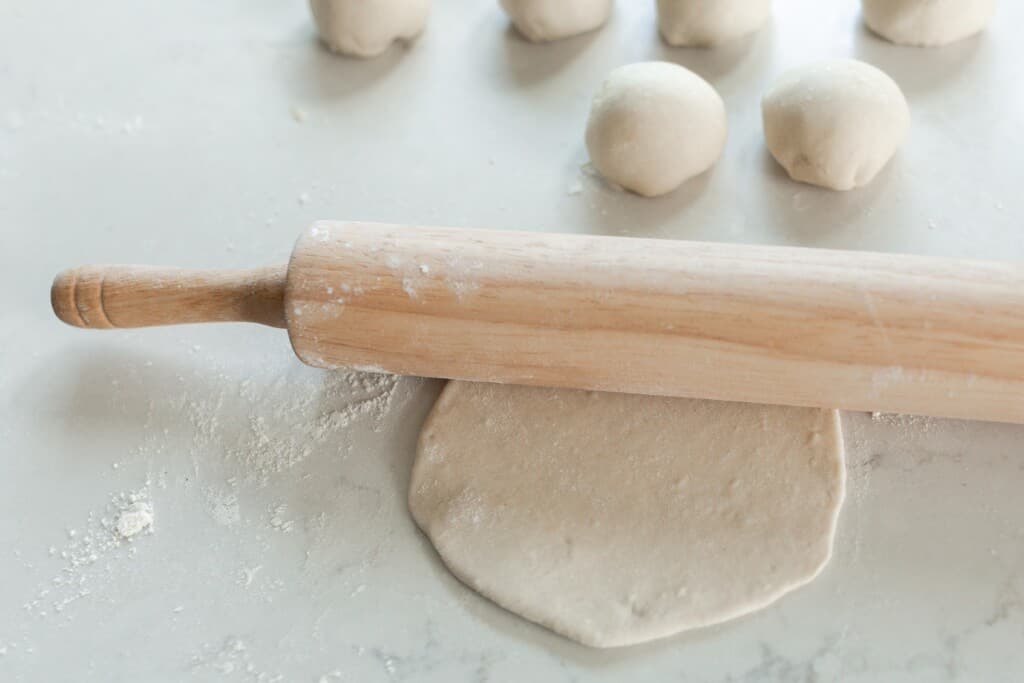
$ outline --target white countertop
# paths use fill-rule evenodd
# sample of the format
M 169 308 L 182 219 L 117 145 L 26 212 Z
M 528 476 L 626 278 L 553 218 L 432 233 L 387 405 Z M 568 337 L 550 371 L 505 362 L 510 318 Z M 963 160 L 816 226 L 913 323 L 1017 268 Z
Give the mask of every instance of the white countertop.
M 549 46 L 530 46 L 512 34 L 493 0 L 437 0 L 427 34 L 413 47 L 367 62 L 332 57 L 316 45 L 303 0 L 0 1 L 0 670 L 3 681 L 818 681 L 1009 681 L 1024 678 L 1024 427 L 845 414 L 851 488 L 833 562 L 816 582 L 760 613 L 726 625 L 631 649 L 596 652 L 566 641 L 499 609 L 453 580 L 408 517 L 405 498 L 414 439 L 439 383 L 324 373 L 300 366 L 280 331 L 240 325 L 88 333 L 60 325 L 48 311 L 48 282 L 60 268 L 92 261 L 238 267 L 283 261 L 300 229 L 319 217 L 757 242 L 1014 259 L 1024 258 L 1024 40 L 1024 4 L 1004 0 L 987 35 L 943 50 L 914 50 L 885 45 L 859 27 L 855 0 L 778 0 L 774 23 L 756 37 L 719 51 L 667 50 L 656 37 L 652 1 L 619 0 L 613 22 L 600 33 Z M 759 94 L 780 69 L 820 57 L 849 55 L 874 62 L 901 82 L 915 112 L 911 139 L 896 161 L 868 189 L 840 195 L 790 183 L 764 152 L 759 126 Z M 608 190 L 584 173 L 583 126 L 591 93 L 612 66 L 650 58 L 677 60 L 710 79 L 729 104 L 732 134 L 716 170 L 663 200 L 650 201 Z M 154 531 L 119 544 L 108 529 L 133 495 L 154 508 Z

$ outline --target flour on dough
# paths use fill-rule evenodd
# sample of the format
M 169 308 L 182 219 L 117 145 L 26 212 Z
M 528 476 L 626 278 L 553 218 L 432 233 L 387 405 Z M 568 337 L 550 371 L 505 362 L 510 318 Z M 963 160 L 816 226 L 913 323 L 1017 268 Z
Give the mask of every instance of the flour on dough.
M 367 58 L 382 54 L 394 41 L 411 40 L 424 31 L 430 10 L 430 0 L 310 0 L 310 7 L 322 41 L 333 51 L 352 56 Z
M 603 177 L 615 184 L 643 196 L 652 197 L 668 193 L 689 179 L 706 171 L 721 157 L 727 136 L 728 123 L 724 102 L 712 86 L 696 74 L 677 64 L 665 62 L 642 62 L 619 67 L 610 73 L 593 99 L 585 135 L 586 145 L 593 165 Z
M 874 66 L 853 59 L 836 59 L 814 63 L 788 71 L 777 80 L 765 95 L 762 102 L 763 126 L 768 149 L 794 180 L 845 192 L 868 184 L 892 158 L 907 136 L 910 123 L 910 110 L 902 91 L 892 78 Z
M 816 576 L 829 559 L 845 481 L 839 414 L 833 411 L 462 382 L 450 382 L 422 430 L 409 493 L 412 514 L 452 572 L 466 584 L 511 611 L 586 645 L 604 647 L 629 645 L 728 620 L 766 606 Z

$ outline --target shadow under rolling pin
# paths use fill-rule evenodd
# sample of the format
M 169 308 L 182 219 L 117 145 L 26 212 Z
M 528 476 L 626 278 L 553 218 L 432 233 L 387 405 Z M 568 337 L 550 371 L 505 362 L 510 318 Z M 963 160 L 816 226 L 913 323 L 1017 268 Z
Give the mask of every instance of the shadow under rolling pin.
M 54 281 L 51 294 L 54 311 L 65 323 L 88 328 L 122 328 L 202 322 L 253 322 L 287 329 L 295 353 L 307 364 L 443 378 L 885 412 L 1024 423 L 1024 267 L 1016 264 L 855 252 L 642 239 L 319 221 L 300 237 L 288 265 L 242 271 L 207 271 L 140 266 L 90 266 L 64 271 Z

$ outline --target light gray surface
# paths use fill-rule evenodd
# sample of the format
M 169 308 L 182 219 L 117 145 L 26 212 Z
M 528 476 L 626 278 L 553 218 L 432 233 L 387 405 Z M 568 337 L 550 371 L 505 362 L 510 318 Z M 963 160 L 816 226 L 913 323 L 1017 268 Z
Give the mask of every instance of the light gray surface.
M 793 244 L 1016 259 L 1024 258 L 1024 91 L 1020 79 L 1024 4 L 1003 1 L 990 33 L 947 49 L 922 51 L 887 46 L 860 29 L 854 1 L 779 0 L 773 25 L 754 38 L 715 52 L 665 49 L 656 38 L 651 2 L 619 2 L 612 24 L 598 34 L 544 47 L 526 45 L 509 32 L 495 2 L 438 0 L 425 37 L 370 63 L 333 58 L 317 47 L 301 0 L 0 2 L 0 544 L 0 680 L 595 681 L 991 681 L 1024 678 L 1024 427 L 845 415 L 851 486 L 834 561 L 818 581 L 762 613 L 731 624 L 633 649 L 600 653 L 574 645 L 498 609 L 452 580 L 410 522 L 404 500 L 415 435 L 438 386 L 421 380 L 371 384 L 299 367 L 280 332 L 241 325 L 89 334 L 60 326 L 48 313 L 48 281 L 59 268 L 85 262 L 145 262 L 201 266 L 242 266 L 284 260 L 296 233 L 316 217 L 347 218 Z M 758 96 L 775 73 L 815 57 L 856 55 L 888 70 L 905 88 L 915 115 L 911 138 L 895 163 L 870 188 L 842 196 L 790 183 L 766 157 L 759 132 Z M 714 171 L 659 202 L 608 191 L 579 170 L 586 159 L 581 139 L 590 93 L 613 66 L 647 58 L 675 59 L 708 77 L 728 101 L 732 130 L 725 157 Z M 100 527 L 116 495 L 144 488 L 156 515 L 155 533 L 119 545 Z M 385 416 L 357 401 L 368 393 L 392 400 Z

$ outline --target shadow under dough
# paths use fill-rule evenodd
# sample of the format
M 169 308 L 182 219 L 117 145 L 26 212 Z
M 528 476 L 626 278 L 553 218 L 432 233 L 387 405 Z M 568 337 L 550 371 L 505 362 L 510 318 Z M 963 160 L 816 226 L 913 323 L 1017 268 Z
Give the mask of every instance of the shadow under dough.
M 533 43 L 522 36 L 510 23 L 504 32 L 503 41 L 504 64 L 511 80 L 522 87 L 541 82 L 558 74 L 581 55 L 596 39 L 600 30 L 591 31 L 580 35 L 543 43 Z
M 855 30 L 854 57 L 878 67 L 892 77 L 908 95 L 923 93 L 952 85 L 964 69 L 968 67 L 977 54 L 985 39 L 984 33 L 941 47 L 916 47 L 896 45 L 880 37 L 867 27 L 860 16 Z
M 315 33 L 304 29 L 298 41 L 299 51 L 289 56 L 284 65 L 282 75 L 294 98 L 312 102 L 329 102 L 355 96 L 385 78 L 408 57 L 408 53 L 416 48 L 416 41 L 393 43 L 383 54 L 370 58 L 354 57 L 331 52 Z
M 654 30 L 652 59 L 676 63 L 692 71 L 711 83 L 728 75 L 745 63 L 748 58 L 763 57 L 755 60 L 758 67 L 764 67 L 769 61 L 765 58 L 770 55 L 774 37 L 774 25 L 770 22 L 758 30 L 711 47 L 680 47 L 668 45 L 657 30 Z
M 706 191 L 715 170 L 711 169 L 690 179 L 668 194 L 653 198 L 644 197 L 610 184 L 594 172 L 583 184 L 584 189 L 581 199 L 581 210 L 585 213 L 589 234 L 610 235 L 624 235 L 642 237 L 662 237 L 661 229 L 668 226 L 678 227 L 680 215 Z
M 779 233 L 784 235 L 788 243 L 811 247 L 830 242 L 832 238 L 848 229 L 865 215 L 899 184 L 901 176 L 899 154 L 888 162 L 875 178 L 866 186 L 848 191 L 840 192 L 793 180 L 767 149 L 763 148 L 761 154 L 763 177 L 760 182 L 763 198 L 761 202 L 770 214 L 769 219 Z M 859 247 L 870 248 L 870 237 Z

